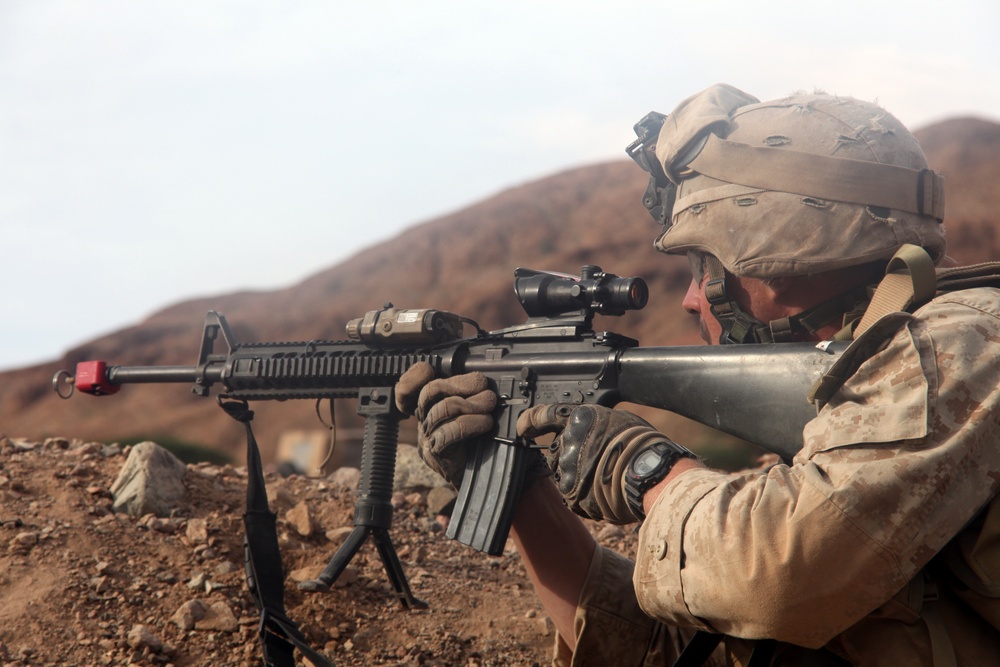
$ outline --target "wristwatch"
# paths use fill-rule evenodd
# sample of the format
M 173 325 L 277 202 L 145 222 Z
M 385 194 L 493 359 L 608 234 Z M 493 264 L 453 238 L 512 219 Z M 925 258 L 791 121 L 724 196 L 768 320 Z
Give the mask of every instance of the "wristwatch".
M 648 445 L 639 450 L 632 458 L 625 472 L 624 479 L 624 489 L 627 502 L 632 512 L 638 520 L 642 521 L 645 517 L 642 499 L 646 491 L 664 479 L 681 458 L 697 458 L 693 452 L 669 440 L 662 440 Z

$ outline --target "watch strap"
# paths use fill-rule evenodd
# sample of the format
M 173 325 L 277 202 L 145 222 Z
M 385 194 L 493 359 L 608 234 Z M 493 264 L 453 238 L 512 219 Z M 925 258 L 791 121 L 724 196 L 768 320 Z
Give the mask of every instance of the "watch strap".
M 643 506 L 643 497 L 647 491 L 667 477 L 677 462 L 683 458 L 698 458 L 695 454 L 686 448 L 668 439 L 663 439 L 645 446 L 636 451 L 625 471 L 623 484 L 626 501 L 635 517 L 640 521 L 645 520 L 645 512 Z M 633 464 L 639 456 L 650 450 L 657 451 L 661 456 L 661 462 L 646 475 L 637 475 L 633 470 Z

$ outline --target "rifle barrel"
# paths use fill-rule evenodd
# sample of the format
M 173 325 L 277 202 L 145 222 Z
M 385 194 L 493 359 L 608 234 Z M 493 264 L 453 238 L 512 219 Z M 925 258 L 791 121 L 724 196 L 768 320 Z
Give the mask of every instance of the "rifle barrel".
M 212 382 L 218 382 L 222 380 L 224 366 L 220 364 L 207 366 L 203 375 L 196 366 L 109 366 L 107 370 L 107 379 L 111 384 L 142 383 L 193 383 L 202 378 Z

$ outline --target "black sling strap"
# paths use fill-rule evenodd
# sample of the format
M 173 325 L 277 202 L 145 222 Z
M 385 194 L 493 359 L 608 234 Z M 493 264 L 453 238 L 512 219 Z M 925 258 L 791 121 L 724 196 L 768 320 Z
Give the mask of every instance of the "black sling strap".
M 723 635 L 701 631 L 698 631 L 691 640 L 684 648 L 674 663 L 672 667 L 701 667 L 708 659 L 712 653 L 723 639 Z
M 245 425 L 247 436 L 247 468 L 248 472 L 244 547 L 247 583 L 261 614 L 259 632 L 265 665 L 269 667 L 295 667 L 294 652 L 295 647 L 317 667 L 334 667 L 333 663 L 310 647 L 296 624 L 287 616 L 284 605 L 284 579 L 276 528 L 276 516 L 269 508 L 258 445 L 251 427 L 253 414 L 245 400 L 224 400 L 220 397 L 219 404 L 227 414 Z
M 702 667 L 722 640 L 724 636 L 720 634 L 698 631 L 692 639 L 685 647 L 674 663 L 672 667 Z M 746 667 L 768 667 L 771 663 L 773 657 L 776 641 L 769 639 L 757 640 Z

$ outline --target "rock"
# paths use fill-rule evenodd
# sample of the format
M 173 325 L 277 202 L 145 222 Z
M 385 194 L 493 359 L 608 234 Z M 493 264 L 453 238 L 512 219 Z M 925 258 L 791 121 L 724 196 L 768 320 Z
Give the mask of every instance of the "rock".
M 310 537 L 313 533 L 313 523 L 308 506 L 305 501 L 300 501 L 291 509 L 286 512 L 285 517 L 286 521 L 295 529 L 297 533 L 304 537 Z
M 194 629 L 197 622 L 204 618 L 208 607 L 202 600 L 194 599 L 183 604 L 175 613 L 170 620 L 179 627 L 182 631 L 189 631 Z
M 393 488 L 397 491 L 408 491 L 414 489 L 432 489 L 447 484 L 445 480 L 422 461 L 416 447 L 411 445 L 399 444 L 397 450 L 395 475 Z
M 606 541 L 619 540 L 625 538 L 625 531 L 619 526 L 608 525 L 601 528 L 600 532 L 597 533 L 597 539 L 603 542 Z
M 148 647 L 152 652 L 160 652 L 163 646 L 162 641 L 152 633 L 152 631 L 145 625 L 140 624 L 133 627 L 129 632 L 127 636 L 127 642 L 130 647 L 137 650 L 141 650 Z
M 450 486 L 439 486 L 430 490 L 427 497 L 427 502 L 428 512 L 430 516 L 435 516 L 441 514 L 450 514 L 450 507 L 454 502 L 457 497 L 456 491 Z
M 102 446 L 98 454 L 103 458 L 109 458 L 121 454 L 122 450 L 121 446 L 117 443 L 113 443 L 106 445 Z
M 238 628 L 239 624 L 237 619 L 227 604 L 220 601 L 212 604 L 205 609 L 204 617 L 195 621 L 195 629 L 202 631 L 235 632 Z
M 295 500 L 291 493 L 288 490 L 277 484 L 268 484 L 266 491 L 270 509 L 275 512 L 281 508 L 287 508 L 292 506 Z
M 227 575 L 233 573 L 237 571 L 237 567 L 233 563 L 229 561 L 223 561 L 216 566 L 214 570 L 214 574 L 221 576 Z
M 294 570 L 289 573 L 289 578 L 294 581 L 299 582 L 308 581 L 317 579 L 324 569 L 324 565 L 311 565 Z
M 350 585 L 358 581 L 360 576 L 359 572 L 354 566 L 346 566 L 339 576 L 333 583 L 334 588 L 342 588 Z
M 98 454 L 102 446 L 98 443 L 94 442 L 88 442 L 84 443 L 80 442 L 66 452 L 71 456 L 81 458 L 87 457 L 96 454 Z
M 333 485 L 342 487 L 354 491 L 358 490 L 360 478 L 360 469 L 352 467 L 343 467 L 335 470 L 327 477 L 327 481 Z
M 193 518 L 188 520 L 186 528 L 185 535 L 189 543 L 193 546 L 203 544 L 207 544 L 208 538 L 207 521 L 202 518 Z
M 620 540 L 624 538 L 625 534 L 623 530 L 620 526 L 612 525 L 607 525 L 602 527 L 597 536 L 598 540 L 602 542 L 609 541 Z
M 135 518 L 150 513 L 163 517 L 169 515 L 186 493 L 184 482 L 185 465 L 167 450 L 152 442 L 148 441 L 139 444 L 132 448 L 126 462 L 110 489 L 114 499 L 113 507 L 115 511 L 124 511 Z
M 325 534 L 328 540 L 336 544 L 343 543 L 354 530 L 354 526 L 343 526 L 327 531 Z
M 176 532 L 178 525 L 177 521 L 167 518 L 153 517 L 144 524 L 151 530 L 163 533 L 170 534 Z
M 187 602 L 177 610 L 170 620 L 183 630 L 223 631 L 231 632 L 238 626 L 238 622 L 225 602 L 216 602 L 210 605 L 205 601 L 198 599 L 194 599 Z
M 39 532 L 29 531 L 31 532 L 22 532 L 16 535 L 10 542 L 10 548 L 13 553 L 27 553 L 39 542 Z
M 32 451 L 41 446 L 41 443 L 31 441 L 24 439 L 17 439 L 13 441 L 14 451 L 20 453 Z

